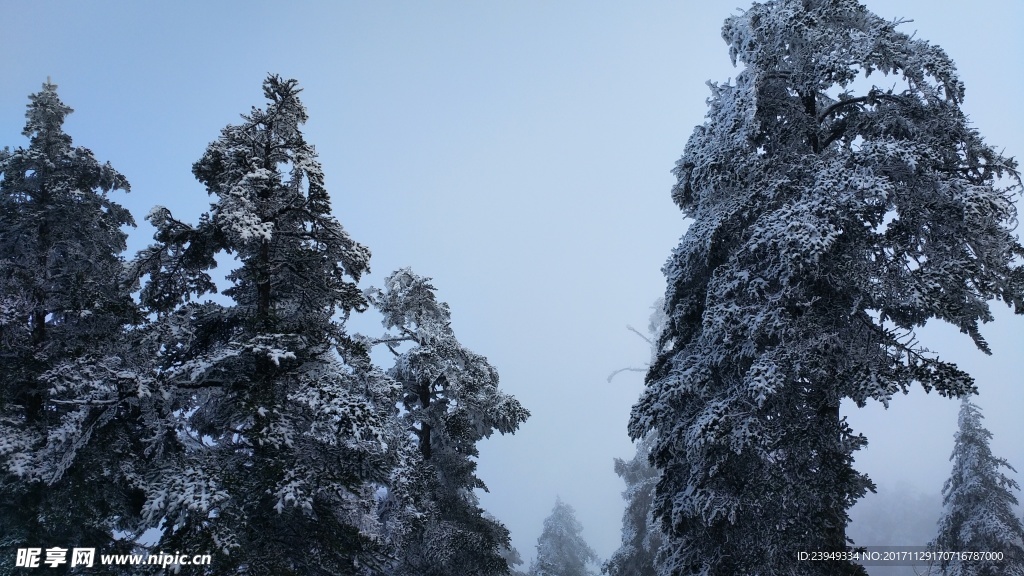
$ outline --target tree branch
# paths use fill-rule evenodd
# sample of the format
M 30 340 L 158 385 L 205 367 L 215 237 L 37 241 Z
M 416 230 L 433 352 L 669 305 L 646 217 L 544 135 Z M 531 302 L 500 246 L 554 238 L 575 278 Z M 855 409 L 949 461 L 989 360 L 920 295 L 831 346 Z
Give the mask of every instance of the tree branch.
M 654 346 L 654 342 L 642 334 L 630 325 L 626 325 L 627 330 L 631 331 L 637 335 L 650 345 Z
M 619 373 L 628 371 L 635 372 L 646 372 L 649 368 L 627 367 L 616 370 L 607 377 L 607 382 L 611 382 L 614 377 Z
M 106 406 L 116 404 L 120 401 L 119 399 L 99 400 L 64 400 L 50 399 L 49 402 L 60 405 L 98 406 Z
M 886 100 L 897 103 L 901 102 L 901 98 L 890 94 L 883 93 L 873 89 L 865 96 L 857 97 L 839 101 L 825 109 L 817 118 L 819 125 L 832 114 L 837 111 L 847 106 L 865 103 L 872 104 L 877 100 Z

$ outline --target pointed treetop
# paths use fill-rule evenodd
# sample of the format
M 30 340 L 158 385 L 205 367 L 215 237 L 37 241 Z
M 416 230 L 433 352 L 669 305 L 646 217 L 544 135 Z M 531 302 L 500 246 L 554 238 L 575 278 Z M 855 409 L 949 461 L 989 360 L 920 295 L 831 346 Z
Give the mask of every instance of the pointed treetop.
M 944 574 L 957 575 L 992 574 L 1024 574 L 1024 525 L 1016 514 L 1018 483 L 1000 470 L 1016 471 L 1006 459 L 994 456 L 989 445 L 992 435 L 981 423 L 983 417 L 980 407 L 965 397 L 962 401 L 952 455 L 953 469 L 943 488 L 943 514 L 938 523 L 938 535 L 929 545 L 938 550 L 964 550 L 997 552 L 1001 554 L 999 563 L 987 562 L 960 562 L 955 559 L 942 559 L 938 566 Z
M 26 115 L 27 121 L 22 133 L 25 137 L 29 137 L 34 145 L 42 137 L 48 144 L 58 138 L 64 146 L 70 146 L 71 138 L 63 133 L 62 128 L 66 116 L 72 113 L 73 109 L 61 102 L 56 92 L 57 85 L 51 83 L 49 76 L 41 91 L 29 96 L 30 101 Z

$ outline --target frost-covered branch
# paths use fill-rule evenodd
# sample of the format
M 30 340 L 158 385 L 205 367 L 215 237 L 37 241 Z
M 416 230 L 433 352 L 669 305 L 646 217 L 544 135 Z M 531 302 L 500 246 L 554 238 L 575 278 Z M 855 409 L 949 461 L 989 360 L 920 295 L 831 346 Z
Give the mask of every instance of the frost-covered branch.
M 106 399 L 104 400 L 100 399 L 78 400 L 80 399 L 69 400 L 51 399 L 51 402 L 58 405 L 98 406 L 107 406 L 116 404 L 122 401 L 119 399 Z
M 614 377 L 620 373 L 625 372 L 638 372 L 642 373 L 647 372 L 649 368 L 641 367 L 627 367 L 618 369 L 609 374 L 606 380 L 607 382 L 611 383 Z
M 865 104 L 871 105 L 880 100 L 885 100 L 897 103 L 902 102 L 902 97 L 882 92 L 876 89 L 872 89 L 869 94 L 865 96 L 842 99 L 840 101 L 833 104 L 820 113 L 817 118 L 818 123 L 821 124 L 833 114 L 847 107 Z

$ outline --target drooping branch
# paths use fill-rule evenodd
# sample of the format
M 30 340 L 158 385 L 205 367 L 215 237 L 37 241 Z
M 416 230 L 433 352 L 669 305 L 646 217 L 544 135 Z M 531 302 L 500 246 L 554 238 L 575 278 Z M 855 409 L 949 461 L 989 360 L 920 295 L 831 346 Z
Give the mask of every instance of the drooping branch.
M 886 100 L 897 103 L 901 102 L 901 97 L 881 92 L 876 89 L 872 89 L 866 96 L 845 99 L 835 103 L 827 108 L 817 116 L 817 120 L 820 125 L 832 114 L 846 107 L 856 105 L 865 104 L 872 105 L 878 100 Z
M 639 372 L 643 373 L 648 371 L 648 368 L 630 367 L 626 367 L 613 371 L 607 378 L 607 382 L 611 382 L 616 375 L 623 372 Z
M 863 104 L 871 105 L 880 100 L 887 100 L 893 102 L 901 102 L 900 97 L 890 94 L 882 93 L 876 89 L 872 89 L 868 95 L 842 100 L 833 104 L 817 115 L 816 119 L 819 125 L 831 116 L 850 106 L 859 106 Z M 848 127 L 848 122 L 844 118 L 832 126 L 828 134 L 818 145 L 817 151 L 826 149 L 830 144 L 844 135 Z M 817 141 L 818 137 L 815 133 L 811 139 Z

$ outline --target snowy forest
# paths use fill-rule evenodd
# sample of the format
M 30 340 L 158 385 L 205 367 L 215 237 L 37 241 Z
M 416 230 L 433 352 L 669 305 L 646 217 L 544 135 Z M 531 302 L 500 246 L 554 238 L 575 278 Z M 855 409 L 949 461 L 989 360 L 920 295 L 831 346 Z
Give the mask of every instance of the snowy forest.
M 560 210 L 559 200 L 525 190 L 529 212 L 508 211 L 485 185 L 471 199 L 444 205 L 444 193 L 427 187 L 367 227 L 358 194 L 332 173 L 344 133 L 317 128 L 319 107 L 306 106 L 318 83 L 275 71 L 250 81 L 250 92 L 232 95 L 190 140 L 190 163 L 160 168 L 187 174 L 189 182 L 155 194 L 93 142 L 105 139 L 103 118 L 81 130 L 63 79 L 35 70 L 43 86 L 4 107 L 0 138 L 0 538 L 0 573 L 412 576 L 1024 575 L 1024 527 L 1016 469 L 1020 437 L 999 437 L 1020 408 L 1019 373 L 975 367 L 1020 352 L 1019 315 L 1024 314 L 1024 251 L 1017 230 L 1022 183 L 1013 142 L 993 142 L 973 121 L 956 58 L 901 18 L 882 17 L 857 0 L 769 0 L 716 16 L 732 78 L 684 77 L 681 82 L 705 87 L 701 123 L 679 136 L 669 186 L 649 192 L 671 202 L 673 241 L 654 248 L 616 238 L 614 249 L 590 239 L 563 250 L 529 214 Z M 902 450 L 931 452 L 944 465 L 942 478 L 921 467 L 932 493 L 865 468 L 877 439 L 859 427 L 858 413 L 937 402 L 945 408 L 929 417 L 951 431 L 921 448 L 906 437 Z M 659 292 L 624 305 L 585 291 L 619 281 L 636 262 L 658 278 Z M 575 326 L 551 310 L 580 307 L 588 320 L 616 307 L 649 314 L 647 328 Z M 619 494 L 596 499 L 586 484 L 605 482 L 590 472 L 553 490 L 539 479 L 582 460 L 600 470 Z M 455 256 L 434 240 L 464 221 L 474 227 Z M 640 238 L 645 225 L 599 222 L 595 234 Z M 583 237 L 591 217 L 583 202 L 558 225 Z M 392 156 L 383 167 L 429 180 L 414 159 Z M 509 161 L 484 182 L 530 173 L 532 166 Z M 546 372 L 531 383 L 507 364 L 541 364 Z M 589 408 L 596 397 L 622 413 L 621 422 Z M 487 285 L 503 286 L 486 306 L 473 299 Z M 494 250 L 487 235 L 512 237 L 508 254 Z M 594 508 L 615 514 L 608 526 L 588 522 Z M 598 331 L 616 332 L 619 344 L 602 349 Z M 629 452 L 608 458 L 606 433 Z M 452 273 L 449 260 L 467 260 L 470 273 Z M 614 546 L 595 545 L 594 534 L 609 530 Z M 556 348 L 557 369 L 545 364 L 543 348 Z M 640 201 L 623 194 L 620 217 Z M 468 202 L 496 219 L 459 211 Z M 571 350 L 594 348 L 576 367 Z M 533 532 L 524 537 L 519 513 L 527 514 Z M 519 124 L 493 128 L 501 134 L 527 129 Z M 403 210 L 423 215 L 406 227 Z

